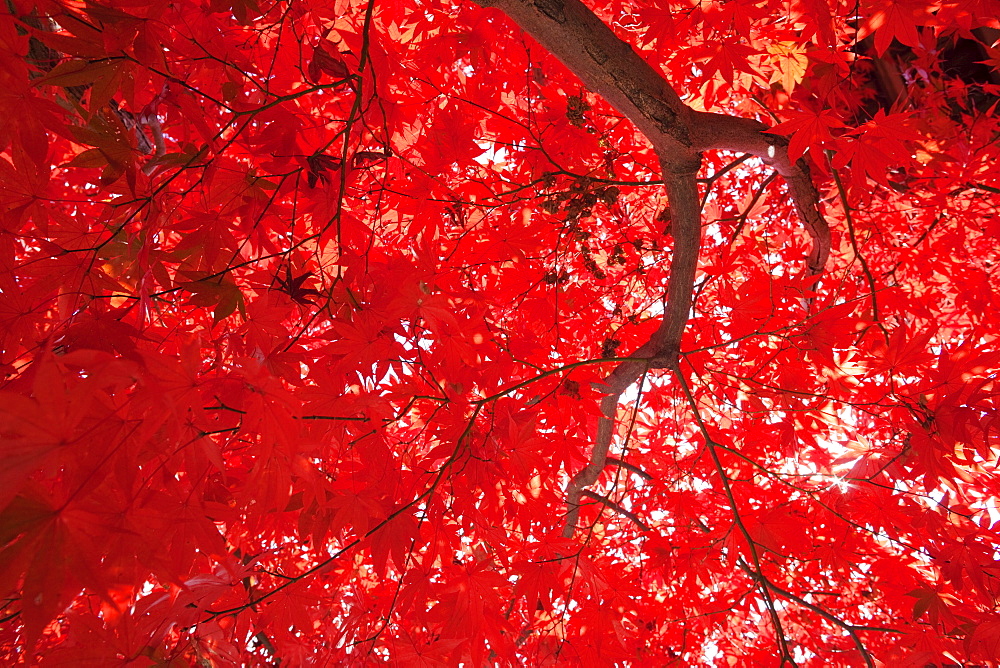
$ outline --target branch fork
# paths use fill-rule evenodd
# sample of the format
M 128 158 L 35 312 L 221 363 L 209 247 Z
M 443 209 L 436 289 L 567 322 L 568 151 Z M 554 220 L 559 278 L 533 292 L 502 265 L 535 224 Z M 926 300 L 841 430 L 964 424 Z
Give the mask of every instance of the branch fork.
M 671 211 L 672 231 L 675 240 L 663 319 L 649 340 L 622 362 L 595 388 L 605 393 L 593 449 L 588 464 L 571 479 L 566 490 L 567 511 L 563 535 L 570 538 L 574 534 L 579 517 L 581 498 L 607 465 L 618 405 L 623 392 L 650 368 L 671 368 L 676 374 L 681 341 L 689 316 L 701 241 L 701 210 L 697 179 L 702 151 L 725 150 L 756 156 L 784 177 L 798 214 L 814 244 L 807 261 L 810 275 L 821 274 L 830 252 L 830 230 L 819 208 L 819 197 L 805 162 L 789 160 L 785 138 L 765 132 L 769 128 L 756 120 L 690 109 L 664 78 L 579 0 L 472 0 L 481 6 L 498 8 L 561 61 L 592 91 L 601 95 L 644 134 L 658 156 Z

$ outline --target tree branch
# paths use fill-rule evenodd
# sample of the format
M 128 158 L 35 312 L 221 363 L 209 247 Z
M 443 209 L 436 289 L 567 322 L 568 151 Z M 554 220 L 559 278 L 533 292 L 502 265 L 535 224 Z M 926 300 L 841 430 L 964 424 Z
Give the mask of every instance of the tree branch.
M 650 527 L 644 522 L 634 513 L 626 509 L 618 503 L 612 500 L 608 497 L 589 490 L 583 490 L 582 495 L 592 499 L 601 503 L 617 513 L 625 517 L 630 520 L 639 527 L 642 531 L 649 531 Z
M 630 119 L 656 148 L 664 148 L 692 154 L 692 141 L 689 133 L 691 111 L 668 83 L 625 42 L 621 40 L 580 0 L 472 0 L 481 6 L 498 8 L 513 20 L 516 24 L 561 61 L 591 90 L 601 95 L 620 112 Z
M 726 150 L 754 155 L 775 168 L 787 181 L 791 198 L 815 246 L 807 261 L 813 276 L 822 272 L 830 253 L 830 230 L 820 211 L 818 194 L 812 182 L 807 163 L 789 161 L 784 137 L 767 133 L 767 126 L 755 120 L 716 113 L 696 111 L 688 107 L 661 74 L 618 37 L 580 0 L 472 0 L 481 6 L 498 8 L 562 62 L 594 92 L 599 94 L 634 124 L 651 143 L 661 161 L 688 162 L 699 152 L 707 150 Z
M 865 647 L 857 633 L 858 630 L 874 630 L 868 627 L 858 626 L 847 623 L 823 608 L 810 603 L 802 598 L 776 585 L 760 573 L 753 570 L 740 559 L 738 563 L 739 567 L 753 579 L 782 597 L 791 600 L 808 609 L 844 630 L 849 636 L 863 660 L 867 668 L 874 668 L 875 664 L 871 655 Z M 893 632 L 893 630 L 879 628 L 876 630 Z
M 821 273 L 830 251 L 829 229 L 819 210 L 819 198 L 804 160 L 793 164 L 788 158 L 785 138 L 765 133 L 768 127 L 755 120 L 692 110 L 662 76 L 579 0 L 472 0 L 481 6 L 498 8 L 561 61 L 594 92 L 602 96 L 646 135 L 658 157 L 671 209 L 672 232 L 675 240 L 663 320 L 651 338 L 595 388 L 605 393 L 595 441 L 588 464 L 573 477 L 567 487 L 567 516 L 563 534 L 570 537 L 576 528 L 583 490 L 596 482 L 607 461 L 620 395 L 648 369 L 670 367 L 676 361 L 692 304 L 692 294 L 700 247 L 701 227 L 697 177 L 702 151 L 712 149 L 729 150 L 753 155 L 775 168 L 788 182 L 790 194 L 814 244 L 808 263 L 811 275 Z
M 640 468 L 628 462 L 612 457 L 606 457 L 606 464 L 621 467 L 636 475 L 640 476 L 644 481 L 648 482 L 654 480 L 654 477 Z

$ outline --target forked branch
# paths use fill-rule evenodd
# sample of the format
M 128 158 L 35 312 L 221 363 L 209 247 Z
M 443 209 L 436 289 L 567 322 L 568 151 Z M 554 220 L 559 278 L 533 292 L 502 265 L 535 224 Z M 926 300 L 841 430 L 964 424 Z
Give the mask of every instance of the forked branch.
M 567 488 L 567 513 L 564 536 L 571 536 L 576 528 L 583 491 L 594 483 L 607 464 L 607 454 L 612 441 L 618 404 L 622 393 L 648 369 L 674 366 L 692 305 L 692 293 L 700 249 L 701 226 L 697 176 L 703 150 L 727 150 L 756 156 L 784 177 L 797 210 L 814 243 L 808 262 L 811 275 L 821 273 L 830 251 L 830 231 L 819 209 L 819 199 L 805 163 L 789 161 L 784 138 L 766 133 L 767 127 L 755 120 L 714 113 L 698 112 L 685 105 L 672 86 L 579 0 L 474 0 L 478 5 L 500 9 L 569 68 L 583 83 L 625 115 L 649 140 L 658 156 L 671 209 L 671 224 L 675 241 L 663 320 L 649 340 L 616 367 L 597 388 L 604 393 L 597 433 L 588 464 L 572 478 Z

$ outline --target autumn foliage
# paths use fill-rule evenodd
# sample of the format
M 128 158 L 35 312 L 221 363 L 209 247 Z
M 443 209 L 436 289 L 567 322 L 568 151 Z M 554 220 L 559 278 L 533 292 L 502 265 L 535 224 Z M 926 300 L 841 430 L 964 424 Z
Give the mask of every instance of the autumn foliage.
M 7 0 L 0 27 L 0 664 L 81 666 L 394 665 L 880 666 L 987 665 L 1000 657 L 1000 384 L 1000 26 L 997 0 L 767 0 L 481 0 Z

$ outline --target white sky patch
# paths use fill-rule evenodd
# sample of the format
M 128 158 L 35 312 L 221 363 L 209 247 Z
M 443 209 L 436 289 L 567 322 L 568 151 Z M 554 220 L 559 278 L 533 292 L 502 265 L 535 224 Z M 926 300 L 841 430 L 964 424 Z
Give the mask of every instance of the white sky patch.
M 505 165 L 507 160 L 508 150 L 506 146 L 499 146 L 494 142 L 486 140 L 476 140 L 476 144 L 485 152 L 474 158 L 475 161 L 484 166 L 496 168 Z

